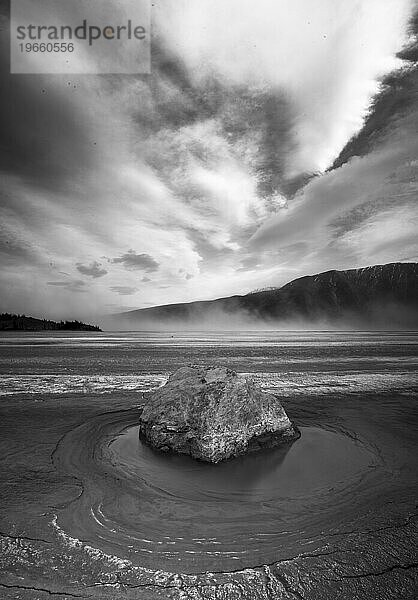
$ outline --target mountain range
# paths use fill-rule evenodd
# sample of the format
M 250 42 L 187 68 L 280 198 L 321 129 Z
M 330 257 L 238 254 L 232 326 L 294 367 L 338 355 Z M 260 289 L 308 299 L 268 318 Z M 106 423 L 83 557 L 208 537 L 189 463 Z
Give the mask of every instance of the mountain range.
M 418 263 L 391 263 L 341 271 L 333 270 L 296 279 L 279 288 L 269 289 L 212 300 L 156 306 L 113 315 L 122 328 L 168 329 L 172 327 L 228 329 L 239 327 L 265 326 L 270 327 L 330 327 L 380 329 L 414 328 L 418 326 Z

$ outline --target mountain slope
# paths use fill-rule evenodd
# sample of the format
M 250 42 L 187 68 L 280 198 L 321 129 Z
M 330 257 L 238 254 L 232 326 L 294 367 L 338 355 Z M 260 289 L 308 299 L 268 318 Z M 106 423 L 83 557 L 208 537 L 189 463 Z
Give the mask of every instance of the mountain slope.
M 306 276 L 295 280 L 278 289 L 255 292 L 242 296 L 234 296 L 215 300 L 158 306 L 115 315 L 123 321 L 135 325 L 155 327 L 174 326 L 207 326 L 222 327 L 262 323 L 271 325 L 282 323 L 307 325 L 312 324 L 348 325 L 389 328 L 418 326 L 418 263 L 393 263 L 343 271 L 333 270 L 311 276 Z

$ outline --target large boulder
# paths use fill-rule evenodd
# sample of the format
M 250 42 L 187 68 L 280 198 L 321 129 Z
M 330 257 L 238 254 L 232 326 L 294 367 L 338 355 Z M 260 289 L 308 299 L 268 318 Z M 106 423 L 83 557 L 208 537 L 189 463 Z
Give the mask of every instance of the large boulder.
M 140 417 L 140 438 L 159 451 L 190 455 L 199 460 L 215 463 L 248 452 L 264 448 L 270 448 L 296 439 L 300 435 L 297 429 L 288 418 L 278 398 L 274 395 L 265 392 L 253 381 L 225 367 L 209 367 L 192 366 L 181 368 L 172 374 L 165 385 L 152 394 Z

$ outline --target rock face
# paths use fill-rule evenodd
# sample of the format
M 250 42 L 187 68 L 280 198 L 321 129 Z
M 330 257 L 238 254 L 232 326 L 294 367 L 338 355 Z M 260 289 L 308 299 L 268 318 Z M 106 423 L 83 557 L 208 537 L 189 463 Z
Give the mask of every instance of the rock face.
M 297 429 L 290 421 L 277 397 L 262 391 L 260 387 L 252 381 L 225 367 L 207 367 L 191 366 L 181 368 L 171 375 L 167 383 L 152 395 L 140 418 L 140 437 L 151 446 L 161 451 L 188 454 L 197 459 L 214 463 L 255 450 L 272 447 L 295 440 L 300 435 Z

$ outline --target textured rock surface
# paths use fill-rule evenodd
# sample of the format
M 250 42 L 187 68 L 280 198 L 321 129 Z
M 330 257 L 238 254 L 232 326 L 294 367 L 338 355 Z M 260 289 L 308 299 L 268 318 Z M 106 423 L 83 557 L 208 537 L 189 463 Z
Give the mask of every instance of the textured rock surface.
M 214 463 L 262 448 L 270 448 L 295 439 L 300 435 L 289 419 L 277 397 L 264 391 L 254 382 L 225 367 L 206 367 L 190 366 L 179 369 L 169 377 L 168 383 L 153 394 L 140 419 L 140 437 L 153 447 L 161 451 L 188 454 L 197 459 Z

